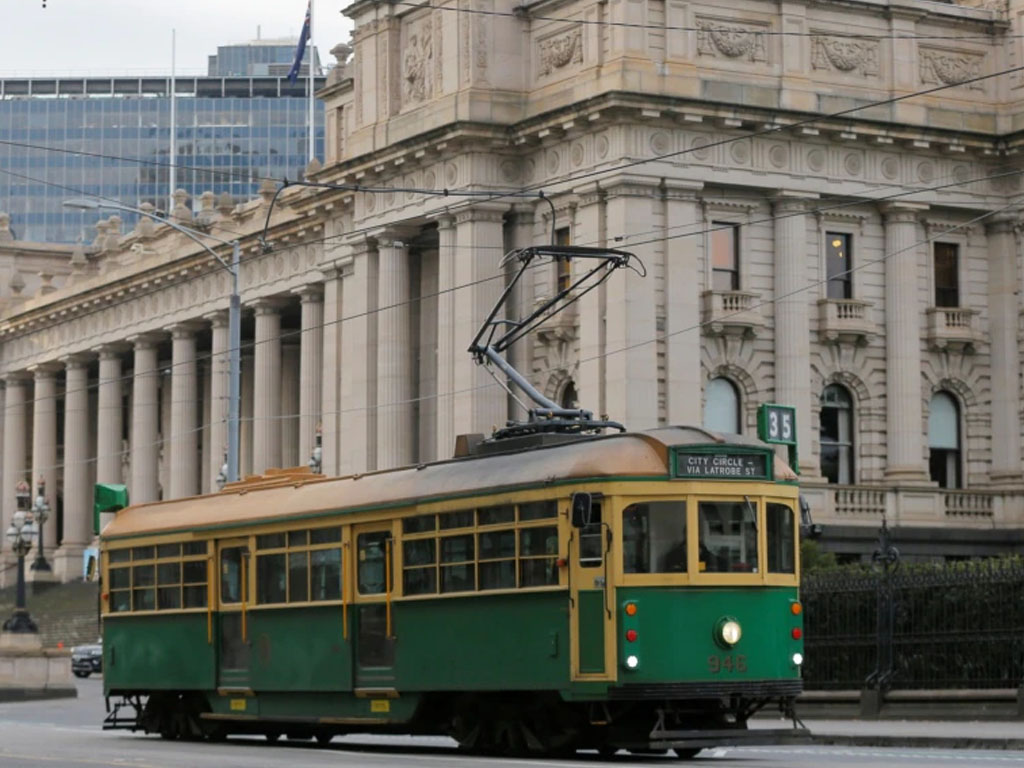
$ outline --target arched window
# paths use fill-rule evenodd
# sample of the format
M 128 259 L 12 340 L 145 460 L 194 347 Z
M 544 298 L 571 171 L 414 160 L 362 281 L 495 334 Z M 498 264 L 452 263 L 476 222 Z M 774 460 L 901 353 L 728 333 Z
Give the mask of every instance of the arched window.
M 821 397 L 821 406 L 819 426 L 820 446 L 820 472 L 830 483 L 851 484 L 855 482 L 854 466 L 853 423 L 853 404 L 849 391 L 841 385 L 833 384 L 826 387 Z
M 734 384 L 726 378 L 719 377 L 709 380 L 706 390 L 703 423 L 704 427 L 712 431 L 737 434 L 741 433 L 740 410 L 740 401 L 739 394 Z
M 961 488 L 961 445 L 959 408 L 956 399 L 947 392 L 938 392 L 932 397 L 929 408 L 928 431 L 930 454 L 929 464 L 930 478 L 943 488 Z
M 574 382 L 570 380 L 563 388 L 560 400 L 560 404 L 562 408 L 571 409 L 579 407 L 578 401 L 578 397 Z

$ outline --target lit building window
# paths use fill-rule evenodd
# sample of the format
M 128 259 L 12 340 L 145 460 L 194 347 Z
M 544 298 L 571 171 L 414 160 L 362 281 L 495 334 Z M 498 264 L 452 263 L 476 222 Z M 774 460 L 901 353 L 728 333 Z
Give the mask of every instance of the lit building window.
M 827 298 L 832 299 L 852 299 L 852 260 L 851 247 L 852 235 L 844 233 L 826 233 L 826 248 Z
M 740 412 L 740 401 L 739 394 L 734 384 L 726 378 L 719 377 L 709 380 L 706 390 L 703 420 L 704 427 L 712 431 L 737 434 L 741 433 Z

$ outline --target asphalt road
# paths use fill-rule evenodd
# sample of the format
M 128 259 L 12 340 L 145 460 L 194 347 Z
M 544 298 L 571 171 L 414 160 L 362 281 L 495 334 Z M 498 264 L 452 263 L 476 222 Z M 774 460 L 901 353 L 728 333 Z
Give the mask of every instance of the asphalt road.
M 542 768 L 574 768 L 578 766 L 654 766 L 668 764 L 665 756 L 638 757 L 622 753 L 607 761 L 592 753 L 579 753 L 575 758 L 562 760 L 481 758 L 458 754 L 450 740 L 442 738 L 356 737 L 337 738 L 326 748 L 303 742 L 282 742 L 269 746 L 262 738 L 232 739 L 225 743 L 182 743 L 122 732 L 103 732 L 100 725 L 104 712 L 100 679 L 78 680 L 79 698 L 44 702 L 0 704 L 0 768 L 256 768 L 281 766 L 287 768 L 346 768 L 353 766 L 372 768 L 469 768 L 515 766 Z M 964 768 L 971 766 L 1024 766 L 1024 752 L 805 746 L 721 748 L 705 750 L 689 764 L 722 767 L 771 768 L 855 766 L 859 768 L 927 767 Z

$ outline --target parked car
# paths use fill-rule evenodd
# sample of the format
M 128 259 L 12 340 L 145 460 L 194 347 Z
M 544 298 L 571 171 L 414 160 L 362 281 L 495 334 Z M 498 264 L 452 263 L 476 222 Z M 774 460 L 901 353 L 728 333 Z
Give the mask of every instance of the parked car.
M 102 673 L 102 638 L 94 644 L 81 645 L 73 647 L 71 656 L 72 670 L 76 677 L 87 678 L 93 672 Z

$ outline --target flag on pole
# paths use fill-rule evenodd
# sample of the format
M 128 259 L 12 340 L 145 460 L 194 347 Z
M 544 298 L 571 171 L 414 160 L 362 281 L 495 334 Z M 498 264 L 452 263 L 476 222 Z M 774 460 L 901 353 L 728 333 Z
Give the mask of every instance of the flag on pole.
M 304 20 L 292 66 L 288 74 L 288 80 L 294 84 L 298 76 L 308 40 L 310 39 L 311 17 L 311 4 L 312 0 L 310 0 Z

